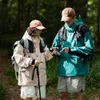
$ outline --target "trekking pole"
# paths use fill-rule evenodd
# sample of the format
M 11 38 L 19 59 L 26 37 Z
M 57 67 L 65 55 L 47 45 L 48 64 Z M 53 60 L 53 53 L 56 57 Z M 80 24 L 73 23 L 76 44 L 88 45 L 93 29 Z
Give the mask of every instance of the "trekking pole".
M 40 84 L 39 72 L 39 68 L 37 67 L 36 66 L 37 71 L 38 83 L 39 92 L 40 100 L 41 100 L 41 95 Z
M 37 70 L 38 83 L 39 93 L 40 100 L 41 100 L 41 96 L 40 83 L 40 79 L 39 74 L 39 70 L 38 66 L 34 66 L 33 72 L 32 75 L 32 81 L 34 77 L 34 71 Z

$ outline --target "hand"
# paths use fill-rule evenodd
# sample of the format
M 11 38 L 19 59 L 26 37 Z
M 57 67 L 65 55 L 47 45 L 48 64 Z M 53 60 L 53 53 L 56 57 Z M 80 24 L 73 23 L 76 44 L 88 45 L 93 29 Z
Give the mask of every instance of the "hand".
M 42 61 L 35 60 L 34 66 L 39 66 L 40 63 L 42 63 Z
M 62 50 L 66 53 L 70 52 L 69 51 L 69 47 L 68 49 L 67 47 Z
M 52 52 L 56 50 L 59 50 L 59 47 L 51 47 L 50 50 Z
M 52 48 L 50 48 L 50 52 L 53 52 L 54 49 Z
M 50 48 L 51 55 L 53 56 L 54 55 L 54 51 L 53 53 L 54 49 L 55 48 Z
M 52 56 L 60 56 L 59 48 L 57 47 L 52 47 L 54 48 L 50 48 L 50 49 Z

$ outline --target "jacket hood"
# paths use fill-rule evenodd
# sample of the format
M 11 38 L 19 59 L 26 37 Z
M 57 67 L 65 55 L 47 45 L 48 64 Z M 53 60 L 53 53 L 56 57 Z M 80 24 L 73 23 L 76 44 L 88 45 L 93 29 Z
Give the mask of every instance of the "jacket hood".
M 22 38 L 23 39 L 27 39 L 31 41 L 32 41 L 32 37 L 29 35 L 27 31 L 26 30 Z
M 69 27 L 67 24 L 64 25 L 67 31 L 68 30 L 69 32 L 73 32 L 77 26 L 83 23 L 82 19 L 80 15 L 77 15 L 76 18 L 75 22 Z

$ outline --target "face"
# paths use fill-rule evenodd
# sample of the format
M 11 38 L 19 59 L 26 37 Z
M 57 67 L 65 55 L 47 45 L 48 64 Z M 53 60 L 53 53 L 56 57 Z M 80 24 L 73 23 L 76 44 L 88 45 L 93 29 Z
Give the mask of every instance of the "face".
M 40 36 L 40 35 L 42 31 L 43 30 L 38 30 L 38 29 L 34 31 L 34 36 Z
M 75 18 L 71 18 L 70 20 L 64 22 L 70 27 L 75 21 Z

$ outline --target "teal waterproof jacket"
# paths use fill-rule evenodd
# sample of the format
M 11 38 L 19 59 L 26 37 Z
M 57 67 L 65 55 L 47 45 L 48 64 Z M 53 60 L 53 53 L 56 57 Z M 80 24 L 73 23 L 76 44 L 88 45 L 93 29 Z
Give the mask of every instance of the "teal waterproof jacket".
M 84 40 L 83 38 L 80 33 L 80 35 L 79 35 L 77 39 L 75 39 L 75 30 L 78 25 L 83 24 L 83 22 L 80 16 L 81 15 L 79 15 L 74 24 L 72 26 L 68 27 L 66 23 L 64 26 L 67 32 L 66 35 L 67 35 L 66 40 L 63 41 L 62 44 L 60 44 L 61 41 L 60 40 L 61 36 L 60 38 L 59 32 L 55 37 L 52 45 L 52 47 L 59 47 L 59 49 L 62 50 L 62 49 L 67 47 L 68 49 L 69 47 L 70 51 L 69 53 L 64 53 L 66 52 L 62 51 L 58 59 L 59 59 L 58 64 L 58 75 L 61 76 L 86 76 L 88 73 L 88 55 L 91 55 L 93 51 L 93 43 L 90 32 L 88 31 L 84 33 Z M 76 55 L 77 53 L 81 55 L 83 56 Z M 59 45 L 62 45 L 60 47 L 59 46 Z M 85 54 L 85 58 L 84 56 Z

